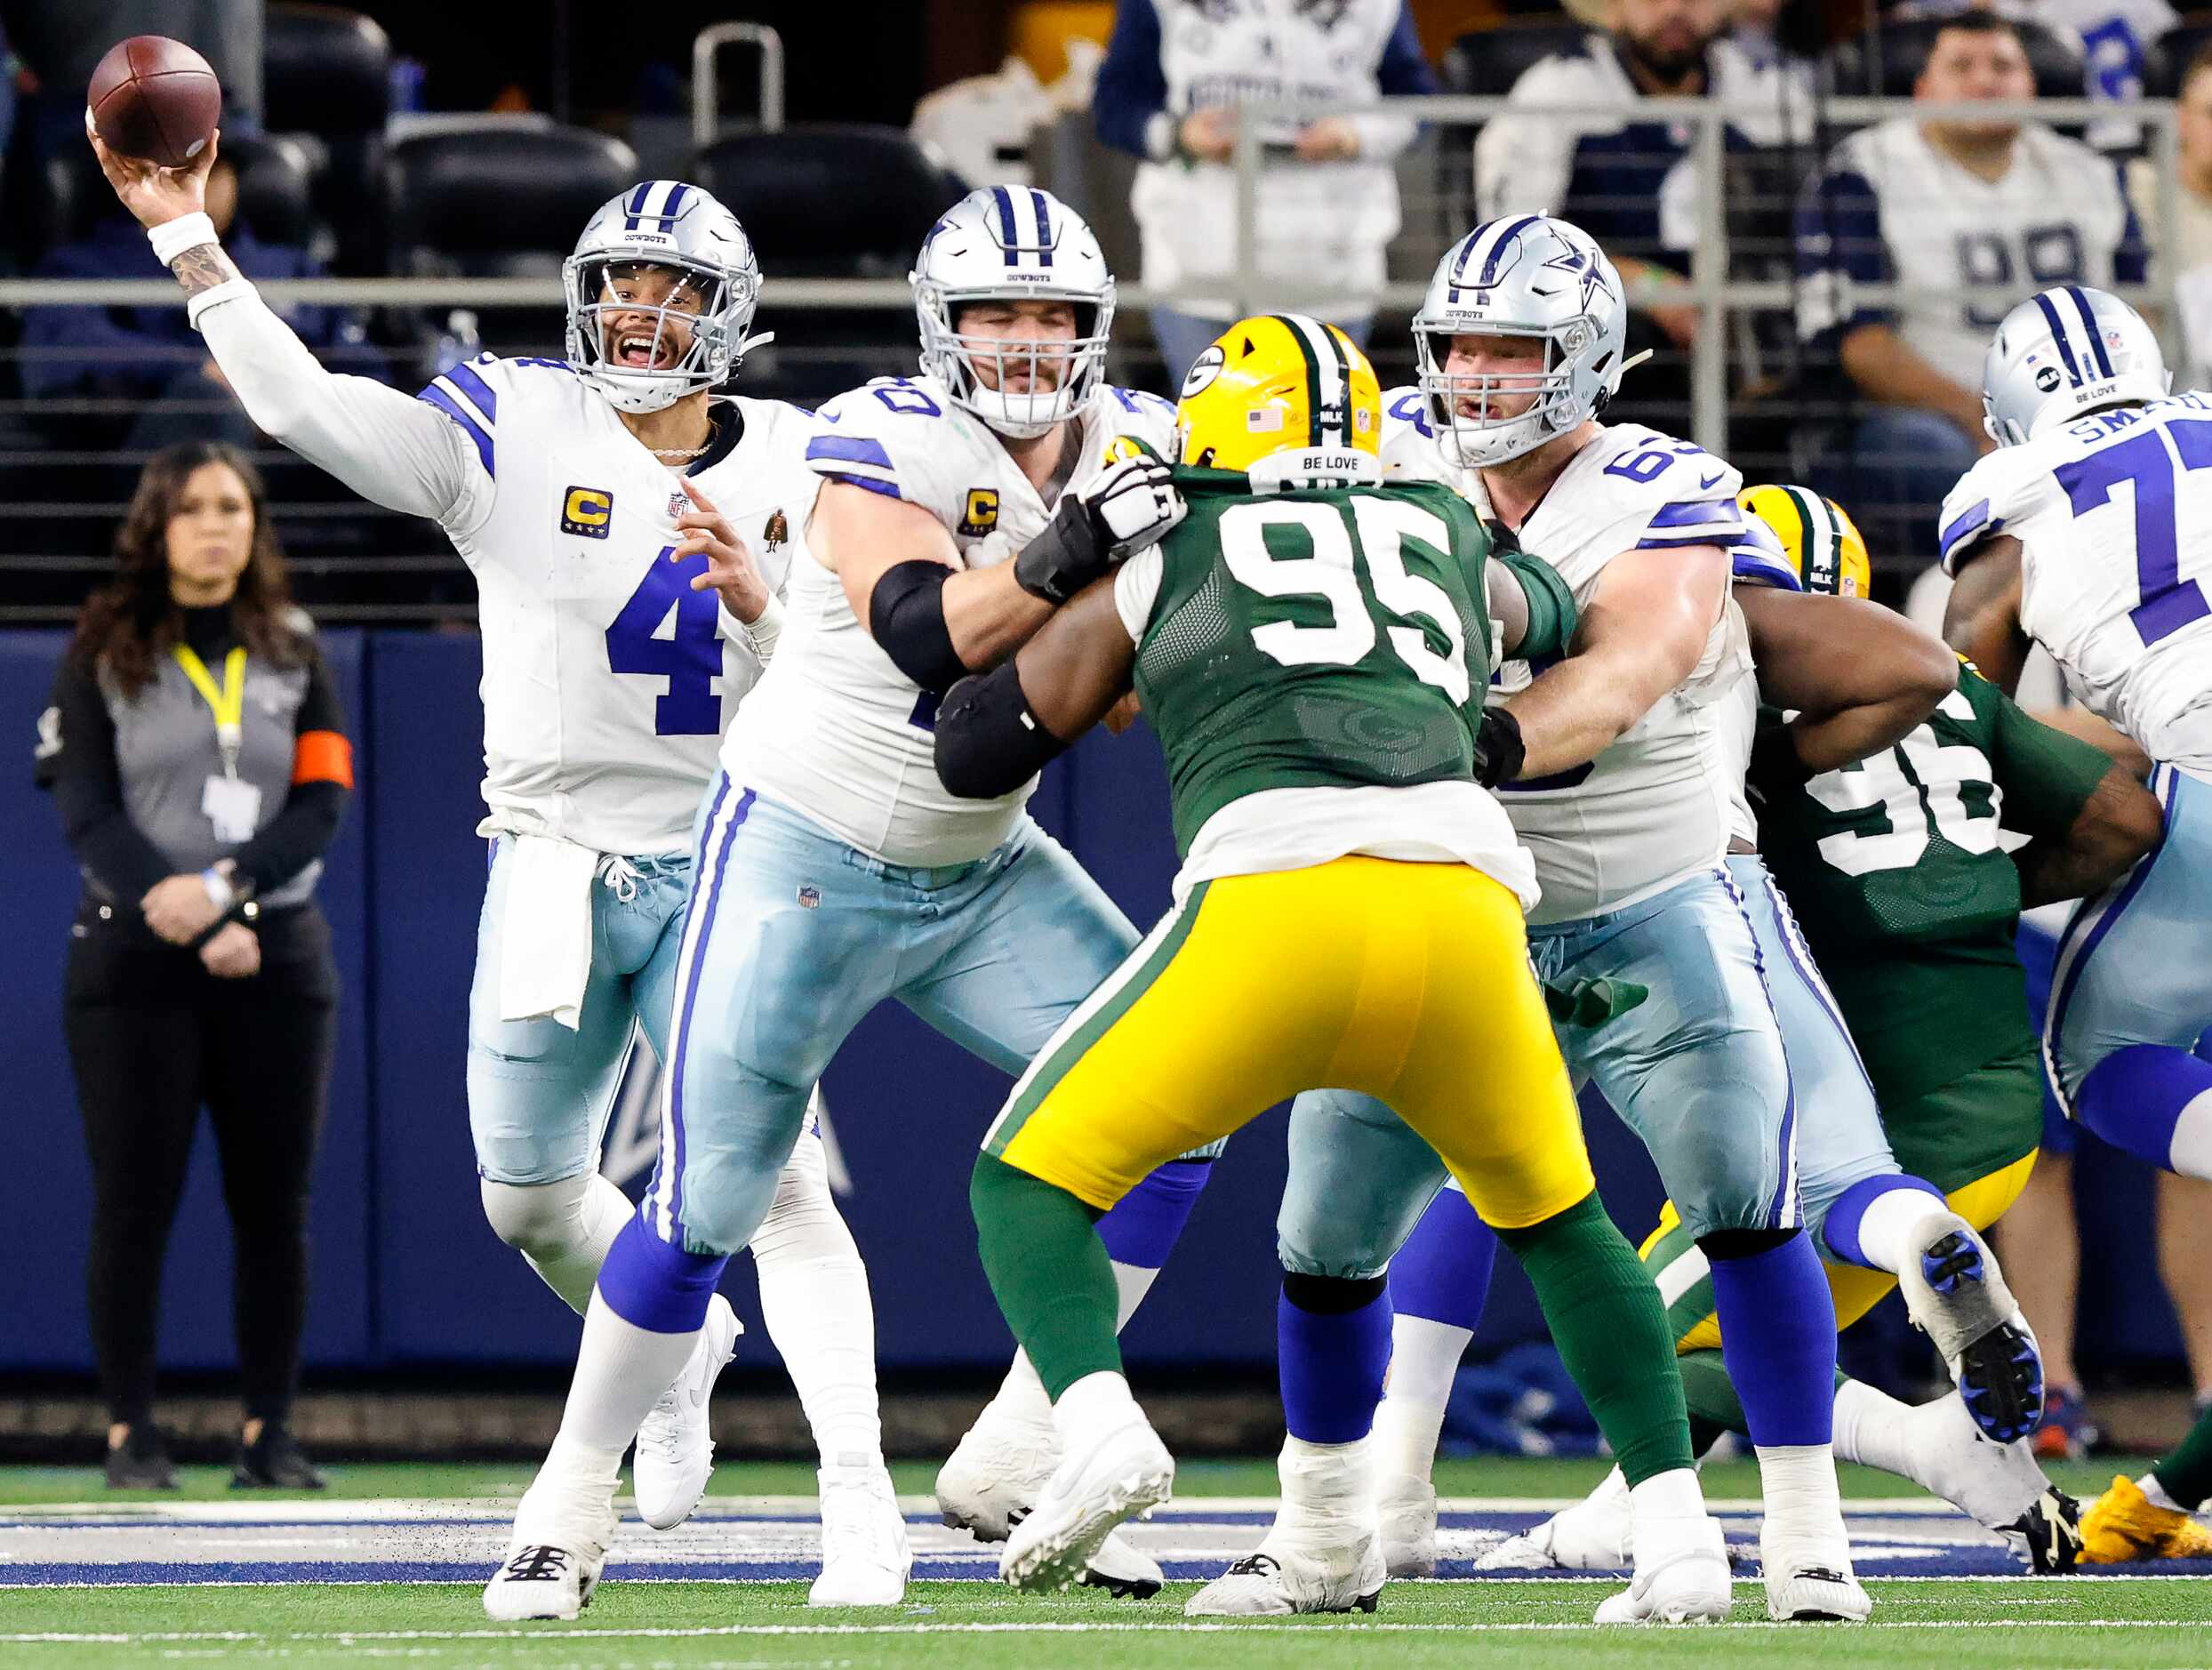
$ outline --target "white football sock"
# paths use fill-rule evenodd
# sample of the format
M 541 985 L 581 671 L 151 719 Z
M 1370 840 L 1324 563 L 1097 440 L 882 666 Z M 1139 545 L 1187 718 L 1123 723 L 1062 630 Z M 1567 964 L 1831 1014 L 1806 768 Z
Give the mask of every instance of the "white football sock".
M 998 1392 L 975 1423 L 977 1426 L 1003 1425 L 1042 1432 L 1047 1442 L 1054 1422 L 1053 1405 L 1025 1352 L 1018 1350 Z M 1140 1305 L 1159 1273 L 1156 1270 L 1115 1263 L 1111 1265 L 1118 1289 L 1117 1334 L 1123 1329 Z
M 689 1361 L 699 1332 L 662 1333 L 640 1328 L 621 1318 L 596 1293 L 586 1313 L 576 1368 L 565 1408 L 557 1449 L 563 1444 L 600 1455 L 611 1450 L 618 1457 L 632 1442 L 641 1422 Z
M 780 1176 L 771 1208 L 749 1243 L 757 1268 L 764 1321 L 798 1393 L 824 1466 L 880 1466 L 881 1435 L 872 1306 L 865 1267 L 829 1186 L 825 1152 L 817 1133 L 803 1134 Z
M 1799 1546 L 1842 1543 L 1837 1554 L 1848 1563 L 1848 1546 L 1842 1523 L 1832 1446 L 1827 1444 L 1796 1446 L 1754 1446 L 1760 1467 L 1766 1534 Z
M 1636 1520 L 1705 1518 L 1706 1511 L 1697 1471 L 1693 1467 L 1670 1470 L 1655 1475 L 1628 1489 Z M 1626 1481 L 1616 1467 L 1614 1476 L 1624 1486 Z
M 1306 1535 L 1334 1546 L 1374 1534 L 1377 1528 L 1372 1458 L 1372 1434 L 1347 1443 L 1319 1444 L 1288 1437 L 1278 1457 L 1278 1476 L 1284 1490 L 1275 1526 L 1277 1531 Z
M 2179 1113 L 2169 1147 L 2169 1168 L 2182 1176 L 2200 1179 L 2212 1179 L 2212 1090 L 2200 1094 L 2184 1105 Z
M 2152 1473 L 2147 1473 L 2136 1482 L 2145 1497 L 2153 1505 L 2173 1512 L 2184 1513 L 2190 1511 L 2175 1500 Z
M 1430 1481 L 1451 1389 L 1472 1331 L 1433 1320 L 1401 1313 L 1393 1317 L 1391 1357 L 1386 1378 L 1384 1395 L 1375 1412 L 1373 1432 L 1375 1469 L 1382 1476 L 1407 1475 Z
M 1912 1407 L 1860 1382 L 1846 1380 L 1837 1390 L 1834 1407 L 1835 1452 L 1839 1457 L 1893 1473 L 1947 1500 L 1986 1528 L 2000 1529 L 2020 1518 L 2049 1487 L 2027 1441 L 2000 1446 L 1983 1438 L 1956 1393 Z
M 1863 1211 L 1858 1228 L 1860 1251 L 1878 1267 L 1895 1274 L 1918 1251 L 1911 1232 L 1933 1215 L 1949 1209 L 1943 1200 L 1918 1186 L 1900 1185 L 1879 1193 Z
M 1083 1377 L 1068 1387 L 1053 1408 L 1053 1419 L 1065 1452 L 1080 1457 L 1102 1436 L 1143 1417 L 1124 1376 L 1115 1371 L 1098 1370 Z
M 619 1188 L 602 1175 L 590 1173 L 546 1184 L 517 1185 L 483 1179 L 479 1190 L 487 1220 L 501 1240 L 519 1251 L 536 1273 L 580 1315 L 587 1310 L 597 1277 L 610 1246 L 636 1208 Z

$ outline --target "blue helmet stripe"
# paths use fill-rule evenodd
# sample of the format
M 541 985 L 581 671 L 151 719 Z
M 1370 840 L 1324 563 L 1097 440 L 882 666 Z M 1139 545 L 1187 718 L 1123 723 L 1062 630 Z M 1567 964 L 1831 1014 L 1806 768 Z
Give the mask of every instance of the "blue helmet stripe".
M 625 230 L 637 230 L 645 202 L 654 182 L 648 181 L 638 186 L 626 206 Z
M 659 218 L 665 222 L 674 220 L 677 214 L 679 207 L 689 189 L 685 183 L 679 181 L 673 183 Z
M 1004 187 L 992 188 L 999 218 L 1005 264 L 1008 266 L 1016 265 L 1019 259 L 1018 240 L 1010 192 Z
M 1040 264 L 1050 268 L 1053 259 L 1052 238 L 1046 199 L 1042 192 L 1032 189 L 1030 192 L 1040 252 Z
M 1455 253 L 1451 272 L 1448 300 L 1455 305 L 1459 301 L 1459 293 L 1463 285 L 1465 268 L 1482 234 L 1479 229 L 1462 240 Z
M 2089 304 L 2080 287 L 2070 285 L 2065 290 L 2080 313 L 2100 376 L 2108 379 L 2114 375 L 2112 365 Z
M 2084 381 L 2067 338 L 2064 323 L 2047 293 L 2040 293 L 2033 298 L 2045 317 L 2053 333 L 2055 344 L 2073 384 L 2079 388 Z
M 1529 214 L 1515 221 L 1493 241 L 1477 282 L 1477 287 L 1487 287 L 1495 282 L 1497 265 L 1503 251 L 1525 228 L 1534 224 L 1543 217 Z

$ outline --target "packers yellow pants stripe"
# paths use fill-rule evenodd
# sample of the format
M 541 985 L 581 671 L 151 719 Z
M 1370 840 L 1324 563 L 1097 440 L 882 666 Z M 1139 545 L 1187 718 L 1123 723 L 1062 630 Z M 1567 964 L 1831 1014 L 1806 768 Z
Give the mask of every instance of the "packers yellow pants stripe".
M 1230 1135 L 1263 1110 L 1303 1090 L 1335 1087 L 1379 1097 L 1436 1149 L 1485 1220 L 1501 1228 L 1523 1228 L 1567 1209 L 1594 1188 L 1572 1090 L 1528 957 L 1519 903 L 1507 887 L 1471 867 L 1350 856 L 1302 870 L 1220 879 L 1199 886 L 1063 1025 L 1022 1080 L 984 1143 L 988 1152 L 1104 1210 L 1164 1160 Z
M 1639 1249 L 1668 1302 L 1670 1320 L 1676 1331 L 1678 1354 L 1718 1347 L 1722 1340 L 1718 1320 L 1712 1310 L 1710 1280 L 1703 1274 L 1702 1254 L 1697 1257 L 1695 1280 L 1670 1279 L 1696 1250 L 1682 1232 L 1679 1217 L 1671 1201 L 1663 1207 L 1660 1223 Z M 1961 1185 L 1945 1197 L 1948 1206 L 1977 1231 L 1985 1231 L 1998 1220 L 2024 1191 L 2038 1155 L 2032 1152 L 1992 1173 Z M 1862 1318 L 1896 1287 L 1896 1276 L 1887 1272 L 1823 1260 L 1839 1331 Z

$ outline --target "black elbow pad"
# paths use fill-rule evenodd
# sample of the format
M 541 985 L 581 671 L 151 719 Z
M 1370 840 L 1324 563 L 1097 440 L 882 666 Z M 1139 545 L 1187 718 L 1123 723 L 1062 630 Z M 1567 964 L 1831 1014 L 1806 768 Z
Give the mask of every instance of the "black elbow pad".
M 934 729 L 934 757 L 937 772 L 948 791 L 963 799 L 994 799 L 1019 790 L 1067 747 L 1030 710 L 1011 659 L 989 674 L 965 677 L 947 693 L 938 712 Z
M 942 590 L 955 571 L 941 564 L 918 559 L 894 565 L 881 576 L 870 597 L 869 631 L 901 671 L 924 690 L 942 694 L 969 672 L 952 644 L 943 614 Z

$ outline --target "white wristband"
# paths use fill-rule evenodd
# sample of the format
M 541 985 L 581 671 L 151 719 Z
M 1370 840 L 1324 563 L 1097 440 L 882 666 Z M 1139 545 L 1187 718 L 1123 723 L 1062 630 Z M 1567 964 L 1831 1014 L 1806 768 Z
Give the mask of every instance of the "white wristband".
M 750 623 L 741 623 L 757 656 L 765 666 L 772 658 L 784 622 L 784 610 L 781 600 L 772 593 L 761 614 Z
M 204 245 L 220 242 L 210 215 L 202 212 L 188 214 L 149 229 L 148 235 L 155 253 L 164 269 L 186 251 Z
M 240 277 L 227 280 L 211 288 L 191 295 L 188 301 L 188 320 L 192 328 L 198 329 L 204 314 L 212 308 L 236 297 L 255 293 L 255 286 L 246 278 Z

